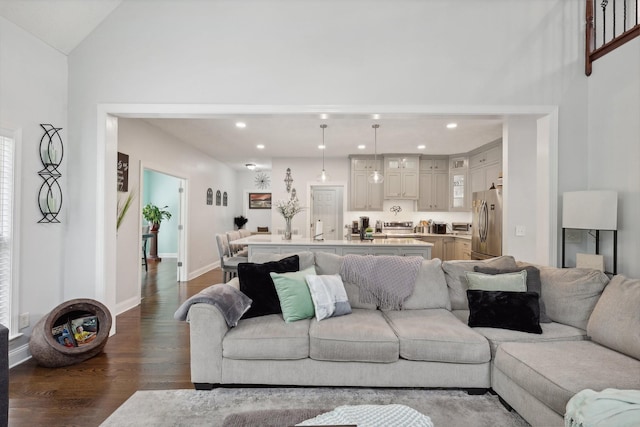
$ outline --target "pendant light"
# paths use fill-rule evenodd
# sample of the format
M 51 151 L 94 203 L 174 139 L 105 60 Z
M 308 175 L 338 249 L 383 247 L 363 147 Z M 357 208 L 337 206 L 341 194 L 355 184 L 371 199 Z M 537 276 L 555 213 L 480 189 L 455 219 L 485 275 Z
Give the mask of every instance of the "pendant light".
M 379 184 L 384 181 L 384 177 L 382 173 L 378 170 L 377 157 L 377 129 L 381 126 L 378 124 L 373 124 L 372 127 L 374 130 L 374 167 L 375 167 L 374 171 L 370 174 L 368 178 L 368 182 L 374 184 Z
M 325 150 L 326 152 L 325 138 L 324 133 L 325 135 L 325 130 L 328 126 L 325 124 L 319 125 L 322 129 L 322 170 L 320 174 L 318 175 L 317 180 L 320 182 L 327 182 L 329 179 L 329 175 L 326 173 L 325 168 Z

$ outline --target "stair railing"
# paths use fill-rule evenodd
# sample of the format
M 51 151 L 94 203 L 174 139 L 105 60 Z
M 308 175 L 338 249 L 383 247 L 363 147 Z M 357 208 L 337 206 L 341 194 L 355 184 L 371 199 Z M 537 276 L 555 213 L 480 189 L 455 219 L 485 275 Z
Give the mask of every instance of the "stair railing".
M 594 7 L 594 0 L 586 0 L 586 31 L 585 72 L 588 77 L 592 71 L 592 62 L 634 38 L 640 36 L 640 13 L 639 6 L 640 0 L 601 0 L 598 8 Z

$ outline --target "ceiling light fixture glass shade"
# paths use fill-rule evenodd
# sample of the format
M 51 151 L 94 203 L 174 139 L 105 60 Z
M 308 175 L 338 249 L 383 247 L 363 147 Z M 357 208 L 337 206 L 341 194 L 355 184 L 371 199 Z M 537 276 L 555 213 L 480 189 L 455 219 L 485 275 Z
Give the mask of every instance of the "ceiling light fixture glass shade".
M 246 166 L 246 168 L 252 171 L 256 169 L 256 165 L 252 163 L 248 163 L 244 165 Z
M 378 124 L 373 124 L 372 127 L 374 130 L 374 165 L 375 169 L 368 177 L 368 182 L 374 184 L 379 184 L 384 181 L 384 177 L 382 173 L 378 170 L 377 155 L 377 129 L 381 126 Z
M 328 126 L 325 124 L 321 124 L 320 126 L 322 130 L 322 170 L 320 174 L 318 175 L 317 180 L 320 182 L 325 182 L 329 181 L 330 176 L 326 173 L 325 168 L 325 153 L 326 149 L 325 140 L 325 130 Z

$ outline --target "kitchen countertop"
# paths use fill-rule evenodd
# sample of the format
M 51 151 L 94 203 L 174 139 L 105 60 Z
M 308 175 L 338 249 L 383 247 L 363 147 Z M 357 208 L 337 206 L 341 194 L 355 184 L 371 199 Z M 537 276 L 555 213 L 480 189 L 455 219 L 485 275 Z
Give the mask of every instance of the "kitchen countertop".
M 234 244 L 257 245 L 313 245 L 336 246 L 433 246 L 433 244 L 412 238 L 382 238 L 370 240 L 359 240 L 359 238 L 350 240 L 345 239 L 341 240 L 327 240 L 317 241 L 307 237 L 303 237 L 293 236 L 291 240 L 284 240 L 281 235 L 254 235 L 233 241 Z
M 440 234 L 430 233 L 413 233 L 415 238 L 426 237 L 452 237 L 459 238 L 467 240 L 471 240 L 472 237 L 471 234 L 453 233 Z M 393 234 L 378 233 L 374 233 L 372 237 L 380 239 L 388 238 L 392 238 Z M 352 238 L 359 238 L 359 234 L 352 234 Z

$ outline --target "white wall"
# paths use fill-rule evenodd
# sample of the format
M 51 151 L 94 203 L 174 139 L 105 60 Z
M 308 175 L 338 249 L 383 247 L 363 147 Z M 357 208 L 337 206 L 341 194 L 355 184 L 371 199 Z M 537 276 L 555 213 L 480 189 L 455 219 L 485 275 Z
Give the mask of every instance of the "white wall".
M 310 209 L 310 186 L 319 184 L 317 177 L 322 169 L 322 159 L 318 158 L 272 158 L 272 198 L 273 204 L 271 229 L 274 234 L 280 229 L 284 229 L 285 225 L 283 217 L 275 209 L 275 203 L 280 200 L 285 201 L 291 197 L 286 191 L 284 180 L 287 168 L 290 168 L 293 180 L 292 187 L 296 189 L 297 196 L 302 206 L 306 207 L 305 211 L 295 216 L 292 222 L 292 230 L 298 230 L 299 235 L 306 236 L 310 235 L 311 214 Z M 343 197 L 343 205 L 347 206 L 349 174 L 349 161 L 346 157 L 341 159 L 331 158 L 325 158 L 325 169 L 331 178 L 325 185 L 342 185 L 345 189 Z
M 546 260 L 537 260 L 536 249 L 536 225 L 537 221 L 536 212 L 537 186 L 536 178 L 537 172 L 537 151 L 536 147 L 537 135 L 536 119 L 529 117 L 508 117 L 504 125 L 503 151 L 507 153 L 505 157 L 507 166 L 503 176 L 504 185 L 503 190 L 504 209 L 503 228 L 503 254 L 513 254 L 518 259 L 544 263 Z M 516 226 L 525 226 L 525 236 L 516 236 L 515 231 Z
M 271 228 L 271 223 L 272 219 L 271 210 L 267 209 L 249 209 L 248 202 L 249 193 L 267 193 L 271 192 L 272 179 L 271 171 L 260 171 L 270 178 L 270 186 L 262 190 L 255 185 L 255 178 L 258 172 L 249 171 L 237 172 L 237 188 L 243 192 L 237 194 L 242 197 L 236 207 L 236 212 L 235 216 L 243 215 L 248 221 L 244 228 L 253 231 L 257 231 L 258 226 L 263 227 L 265 226 Z
M 157 249 L 159 257 L 176 257 L 178 250 L 178 231 L 180 208 L 180 179 L 172 176 L 148 169 L 143 170 L 143 192 L 142 205 L 143 207 L 150 203 L 154 204 L 160 208 L 167 206 L 166 210 L 173 216 L 169 219 L 164 219 L 161 224 L 161 234 L 158 235 Z M 142 218 L 141 221 L 144 226 L 148 225 L 147 221 Z
M 364 0 L 291 2 L 286 0 L 248 1 L 240 2 L 165 1 L 160 8 L 144 2 L 123 2 L 70 56 L 70 145 L 69 181 L 73 214 L 66 254 L 65 291 L 68 296 L 91 293 L 98 250 L 84 249 L 85 236 L 96 234 L 91 214 L 95 207 L 97 142 L 96 107 L 103 103 L 141 103 L 279 105 L 429 105 L 436 106 L 460 105 L 499 111 L 501 106 L 559 105 L 560 191 L 586 184 L 587 175 L 580 160 L 585 142 L 586 109 L 582 108 L 587 85 L 583 67 L 583 0 L 417 2 L 409 0 L 369 2 Z M 639 112 L 634 103 L 628 113 Z M 83 265 L 83 270 L 72 269 L 75 264 Z M 629 253 L 637 257 L 638 249 Z
M 42 180 L 36 173 L 43 168 L 38 155 L 40 140 L 44 132 L 38 124 L 47 123 L 63 128 L 61 132 L 65 150 L 69 149 L 68 141 L 70 132 L 67 126 L 67 57 L 32 36 L 0 16 L 0 127 L 21 132 L 21 139 L 17 141 L 22 152 L 21 173 L 19 178 L 22 193 L 17 195 L 17 202 L 20 206 L 21 216 L 20 220 L 21 232 L 15 237 L 20 239 L 20 266 L 16 283 L 19 294 L 19 307 L 13 307 L 15 317 L 20 313 L 30 313 L 30 327 L 21 331 L 24 335 L 10 343 L 10 364 L 23 357 L 32 326 L 43 316 L 63 301 L 64 249 L 65 230 L 69 223 L 70 200 L 74 197 L 68 190 L 68 159 L 66 150 L 61 166 L 63 199 L 62 212 L 60 216 L 61 224 L 37 224 L 41 217 L 36 200 Z M 72 263 L 67 268 L 84 270 L 84 265 Z M 91 239 L 85 239 L 82 245 L 91 249 Z
M 640 133 L 640 54 L 640 38 L 636 38 L 594 62 L 592 74 L 589 78 L 588 95 L 588 160 L 585 164 L 589 171 L 588 185 L 582 189 L 605 190 L 617 190 L 619 195 L 618 214 L 618 271 L 631 277 L 640 277 L 640 250 L 638 244 L 640 233 L 640 223 L 637 216 L 640 211 Z M 601 251 L 607 261 L 607 269 L 611 268 L 611 244 L 607 240 L 607 233 L 603 233 L 604 241 Z
M 234 170 L 199 151 L 192 149 L 155 127 L 141 120 L 120 118 L 118 122 L 118 150 L 129 155 L 130 163 L 129 188 L 141 188 L 139 180 L 141 166 L 182 178 L 187 179 L 187 213 L 188 217 L 187 244 L 187 265 L 189 277 L 196 276 L 214 267 L 220 261 L 215 241 L 215 234 L 225 232 L 233 228 L 233 195 L 237 193 Z M 140 266 L 140 228 L 141 206 L 138 198 L 137 204 L 130 211 L 118 233 L 117 245 L 118 249 L 116 302 L 120 311 L 138 303 L 139 295 L 138 273 Z M 227 191 L 229 195 L 229 207 L 206 205 L 206 190 L 210 187 Z

